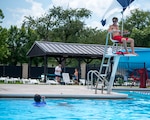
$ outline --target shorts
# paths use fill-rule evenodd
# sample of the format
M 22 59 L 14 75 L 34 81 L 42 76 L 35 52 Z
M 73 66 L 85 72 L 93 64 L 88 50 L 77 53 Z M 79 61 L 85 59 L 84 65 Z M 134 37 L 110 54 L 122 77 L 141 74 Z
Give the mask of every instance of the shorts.
M 117 42 L 122 43 L 121 40 L 122 38 L 126 38 L 124 39 L 128 40 L 128 38 L 121 36 L 114 36 L 113 39 L 119 41 Z
M 56 75 L 55 73 L 55 77 L 61 77 L 61 75 Z

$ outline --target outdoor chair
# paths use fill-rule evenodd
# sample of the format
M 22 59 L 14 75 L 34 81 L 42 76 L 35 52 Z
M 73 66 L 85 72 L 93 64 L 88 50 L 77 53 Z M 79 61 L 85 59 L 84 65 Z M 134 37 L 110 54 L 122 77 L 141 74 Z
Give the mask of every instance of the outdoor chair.
M 113 44 L 112 47 L 112 52 L 117 52 L 118 50 L 122 50 L 122 47 L 121 42 L 120 44 L 116 39 L 115 41 L 112 37 L 113 32 L 109 32 L 110 39 Z M 119 49 L 119 46 L 118 48 L 119 44 L 121 45 Z
M 39 84 L 40 83 L 39 80 L 35 79 L 29 79 L 29 84 Z
M 57 81 L 53 80 L 47 80 L 46 83 L 52 85 L 58 85 L 59 83 Z
M 70 79 L 69 73 L 62 73 L 63 82 L 66 84 L 64 85 L 69 84 L 73 84 L 75 83 L 71 80 Z
M 31 80 L 22 78 L 21 80 L 23 84 L 29 84 L 31 82 L 29 81 Z
M 9 78 L 5 77 L 0 77 L 0 81 L 2 82 L 4 82 Z
M 85 85 L 85 79 L 79 79 L 79 85 Z

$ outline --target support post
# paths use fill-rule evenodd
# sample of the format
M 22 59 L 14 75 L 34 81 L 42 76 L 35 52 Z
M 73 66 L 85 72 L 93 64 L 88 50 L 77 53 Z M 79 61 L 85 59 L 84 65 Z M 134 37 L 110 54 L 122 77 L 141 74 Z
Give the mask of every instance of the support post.
M 118 56 L 114 56 L 114 63 L 111 75 L 109 83 L 107 90 L 107 92 L 109 95 L 112 90 L 113 85 L 115 77 L 115 76 L 117 69 L 120 57 L 119 54 Z
M 46 84 L 47 80 L 47 56 L 45 54 L 44 59 L 44 81 Z
M 28 66 L 28 78 L 31 78 L 31 70 L 32 62 L 32 58 L 30 56 Z
M 82 59 L 78 58 L 78 79 L 81 79 L 81 60 Z

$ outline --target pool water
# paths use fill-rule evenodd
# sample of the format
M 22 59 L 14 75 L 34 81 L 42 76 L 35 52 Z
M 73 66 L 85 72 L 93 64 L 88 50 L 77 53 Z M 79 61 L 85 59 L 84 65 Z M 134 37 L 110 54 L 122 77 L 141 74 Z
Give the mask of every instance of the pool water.
M 5 98 L 0 99 L 0 120 L 54 120 L 105 120 L 150 120 L 150 93 L 144 92 L 124 92 L 122 93 L 126 93 L 129 95 L 130 99 L 122 100 L 104 100 L 84 99 L 46 99 L 47 105 L 43 107 L 36 107 L 32 105 L 33 101 L 33 99 L 3 99 Z

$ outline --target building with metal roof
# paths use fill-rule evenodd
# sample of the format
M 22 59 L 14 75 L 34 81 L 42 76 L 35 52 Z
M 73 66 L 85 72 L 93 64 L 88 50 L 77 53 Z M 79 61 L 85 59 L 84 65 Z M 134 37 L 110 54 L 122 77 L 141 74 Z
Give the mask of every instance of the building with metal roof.
M 105 45 L 92 44 L 88 44 L 70 43 L 53 42 L 41 41 L 36 41 L 32 46 L 28 52 L 27 55 L 30 59 L 29 64 L 29 72 L 28 70 L 29 75 L 28 75 L 30 78 L 30 72 L 31 62 L 33 57 L 43 57 L 44 59 L 44 73 L 46 76 L 47 72 L 47 58 L 50 57 L 54 57 L 57 61 L 59 63 L 63 63 L 64 60 L 68 58 L 76 58 L 78 62 L 78 67 L 80 70 L 80 64 L 82 60 L 86 63 L 88 64 L 89 63 L 94 59 L 100 59 L 104 56 L 103 55 L 105 49 Z M 120 62 L 142 62 L 146 63 L 146 68 L 149 69 L 150 67 L 149 60 L 147 56 L 149 56 L 150 50 L 149 48 L 141 48 L 135 47 L 135 50 L 137 54 L 138 52 L 138 56 L 134 57 L 121 57 Z
M 80 63 L 82 60 L 86 63 L 90 63 L 93 59 L 100 59 L 104 56 L 103 55 L 105 49 L 105 45 L 92 44 L 88 44 L 70 43 L 53 42 L 41 41 L 35 41 L 35 42 L 30 49 L 27 54 L 28 57 L 30 58 L 29 65 L 28 77 L 30 77 L 30 73 L 31 63 L 33 57 L 44 57 L 44 74 L 46 77 L 47 71 L 47 58 L 50 57 L 54 57 L 60 65 L 64 60 L 68 58 L 76 58 L 78 62 L 78 67 L 80 70 Z
M 28 52 L 27 55 L 27 56 L 32 57 L 48 56 L 49 57 L 62 57 L 73 58 L 71 57 L 75 58 L 77 57 L 88 58 L 101 58 L 103 54 L 105 46 L 104 45 L 90 44 L 86 44 L 70 43 L 53 42 L 41 41 L 36 41 Z

